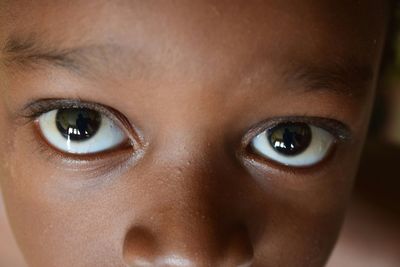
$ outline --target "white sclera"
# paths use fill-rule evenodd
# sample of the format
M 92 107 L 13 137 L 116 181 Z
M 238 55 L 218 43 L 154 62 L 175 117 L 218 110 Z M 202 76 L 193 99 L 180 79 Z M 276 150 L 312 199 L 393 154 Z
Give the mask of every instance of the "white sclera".
M 325 158 L 331 147 L 334 142 L 334 137 L 324 129 L 310 125 L 309 126 L 311 130 L 312 138 L 311 142 L 306 150 L 297 155 L 287 156 L 283 154 L 276 151 L 270 143 L 267 135 L 267 131 L 264 131 L 256 136 L 251 142 L 251 145 L 255 152 L 262 156 L 279 163 L 287 166 L 302 167 L 311 166 L 316 164 Z
M 58 110 L 52 110 L 41 115 L 38 119 L 39 126 L 43 136 L 51 145 L 60 150 L 72 154 L 92 154 L 112 149 L 123 143 L 127 138 L 125 133 L 109 118 L 102 114 L 101 115 L 101 122 L 100 127 L 92 137 L 86 140 L 80 141 L 75 141 L 69 140 L 61 134 L 56 125 L 56 118 Z

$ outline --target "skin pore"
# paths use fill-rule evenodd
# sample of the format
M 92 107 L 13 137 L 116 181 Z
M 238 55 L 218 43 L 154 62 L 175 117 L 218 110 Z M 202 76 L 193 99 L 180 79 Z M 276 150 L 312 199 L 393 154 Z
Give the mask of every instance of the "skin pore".
M 368 124 L 386 31 L 387 4 L 377 0 L 353 1 L 322 0 L 290 1 L 199 0 L 187 1 L 35 1 L 13 0 L 0 3 L 0 184 L 10 222 L 19 246 L 30 266 L 323 266 L 335 242 L 349 196 Z M 47 111 L 78 106 L 95 109 L 108 114 L 126 134 L 129 145 L 90 155 L 73 155 L 59 151 L 50 145 L 39 131 L 37 118 Z M 287 166 L 255 154 L 248 145 L 256 135 L 277 123 L 285 121 L 306 123 L 327 130 L 337 140 L 325 159 L 313 166 L 303 167 Z

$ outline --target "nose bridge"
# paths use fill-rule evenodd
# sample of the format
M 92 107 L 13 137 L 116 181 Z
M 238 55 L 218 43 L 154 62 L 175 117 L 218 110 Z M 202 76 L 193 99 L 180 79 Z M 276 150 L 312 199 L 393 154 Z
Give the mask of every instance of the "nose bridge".
M 186 136 L 179 142 L 166 142 L 163 149 L 159 148 L 153 152 L 158 159 L 157 166 L 152 168 L 152 176 L 156 177 L 160 185 L 158 192 L 159 196 L 152 207 L 151 218 L 144 220 L 145 224 L 141 228 L 146 232 L 145 239 L 142 234 L 135 234 L 137 228 L 132 228 L 125 239 L 125 258 L 139 266 L 137 259 L 145 257 L 152 265 L 167 266 L 215 266 L 218 262 L 218 266 L 238 266 L 247 262 L 252 258 L 252 248 L 245 226 L 231 216 L 227 216 L 226 210 L 235 209 L 234 205 L 228 206 L 225 198 L 233 194 L 226 193 L 235 189 L 229 185 L 228 178 L 232 178 L 226 166 L 221 166 L 221 161 L 229 165 L 228 159 L 223 160 L 226 156 L 221 148 L 214 143 L 208 138 L 197 138 L 195 143 Z M 142 244 L 146 243 L 146 254 L 136 254 Z M 231 265 L 220 265 L 226 261 Z
M 165 186 L 164 188 L 168 194 L 170 189 L 174 194 L 175 209 L 180 208 L 184 210 L 200 210 L 209 209 L 210 206 L 217 208 L 218 199 L 226 192 L 233 190 L 227 180 L 234 178 L 231 175 L 235 166 L 227 152 L 224 148 L 223 138 L 219 137 L 217 131 L 197 130 L 190 130 L 188 131 L 178 130 L 171 134 L 174 136 L 167 136 L 163 140 L 153 152 L 152 158 L 157 159 L 157 166 L 152 168 L 155 172 L 154 174 Z
M 227 188 L 221 188 L 221 183 L 226 177 L 215 162 L 215 158 L 222 157 L 220 149 L 216 145 L 211 143 L 210 139 L 203 135 L 202 138 L 189 138 L 186 134 L 186 138 L 180 137 L 181 143 L 174 146 L 176 154 L 167 158 L 160 169 L 161 175 L 164 179 L 164 183 L 168 185 L 165 193 L 169 195 L 168 201 L 159 204 L 159 208 L 157 215 L 160 220 L 160 224 L 156 227 L 162 231 L 158 234 L 163 238 L 165 254 L 175 254 L 188 255 L 194 252 L 199 253 L 207 251 L 209 257 L 215 257 L 214 253 L 219 250 L 222 245 L 223 225 L 228 222 L 219 216 L 221 208 L 221 204 L 220 199 Z M 169 234 L 164 234 L 166 229 Z M 171 147 L 165 151 L 171 151 Z

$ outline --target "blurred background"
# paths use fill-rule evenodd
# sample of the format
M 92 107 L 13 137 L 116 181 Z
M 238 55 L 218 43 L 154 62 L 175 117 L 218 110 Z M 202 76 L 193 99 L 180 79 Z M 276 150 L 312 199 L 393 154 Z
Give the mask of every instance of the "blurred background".
M 340 238 L 327 267 L 400 267 L 400 261 L 400 33 L 400 13 L 398 7 L 396 16 L 389 34 L 389 40 L 383 62 L 381 79 L 378 86 L 377 96 L 368 138 L 363 153 L 352 199 Z
M 400 35 L 396 29 L 400 29 L 400 23 L 396 20 L 390 35 L 390 39 L 382 70 L 381 80 L 378 87 L 375 107 L 366 144 L 362 158 L 354 192 L 340 237 L 327 267 L 400 267 L 400 261 Z M 12 237 L 5 215 L 3 203 L 0 197 L 0 267 L 26 267 Z M 396 17 L 400 18 L 399 11 Z

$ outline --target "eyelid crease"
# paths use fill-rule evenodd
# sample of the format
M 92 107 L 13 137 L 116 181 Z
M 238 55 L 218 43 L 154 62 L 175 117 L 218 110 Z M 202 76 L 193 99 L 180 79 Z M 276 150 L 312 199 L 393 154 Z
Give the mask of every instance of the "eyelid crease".
M 94 110 L 106 116 L 113 121 L 122 126 L 123 130 L 127 135 L 131 144 L 135 149 L 137 145 L 142 146 L 144 145 L 143 139 L 134 128 L 127 118 L 117 110 L 111 107 L 97 103 L 86 101 L 79 99 L 49 99 L 44 99 L 36 100 L 32 101 L 23 107 L 19 113 L 23 117 L 30 121 L 34 121 L 41 115 L 52 110 L 58 109 L 77 108 L 86 108 Z
M 281 123 L 292 123 L 299 122 L 309 124 L 320 128 L 327 131 L 334 136 L 337 142 L 342 142 L 351 141 L 353 138 L 352 132 L 348 126 L 338 120 L 320 117 L 300 116 L 288 116 L 284 117 L 278 117 L 264 120 L 256 124 L 249 129 L 242 139 L 242 147 L 246 147 L 250 144 L 251 140 L 261 133 L 276 126 Z

